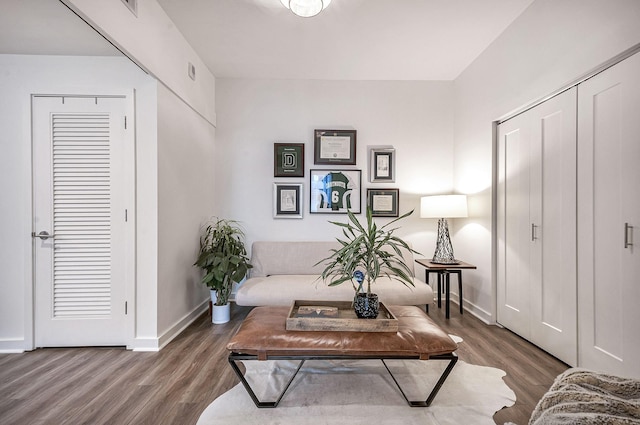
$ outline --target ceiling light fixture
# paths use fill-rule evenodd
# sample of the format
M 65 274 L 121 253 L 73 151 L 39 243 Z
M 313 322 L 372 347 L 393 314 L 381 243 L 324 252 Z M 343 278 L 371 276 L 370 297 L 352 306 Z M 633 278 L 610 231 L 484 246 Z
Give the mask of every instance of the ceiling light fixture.
M 325 9 L 330 4 L 331 0 L 280 0 L 283 5 L 287 8 L 291 10 L 295 15 L 302 17 L 311 17 L 315 16 Z

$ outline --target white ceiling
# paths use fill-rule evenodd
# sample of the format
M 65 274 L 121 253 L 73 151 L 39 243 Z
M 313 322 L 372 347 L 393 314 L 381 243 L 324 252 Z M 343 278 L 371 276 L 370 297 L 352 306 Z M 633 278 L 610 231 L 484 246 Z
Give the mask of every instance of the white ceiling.
M 531 4 L 534 0 L 333 0 L 327 9 L 314 18 L 299 18 L 283 7 L 279 0 L 157 0 L 216 77 L 232 78 L 321 79 L 356 80 L 453 80 Z
M 333 0 L 328 8 L 315 18 L 299 18 L 282 6 L 279 0 L 157 0 L 217 78 L 322 79 L 351 80 L 453 80 L 516 18 L 535 0 Z M 74 55 L 119 55 L 118 51 L 61 3 L 55 0 L 0 0 L 0 53 Z

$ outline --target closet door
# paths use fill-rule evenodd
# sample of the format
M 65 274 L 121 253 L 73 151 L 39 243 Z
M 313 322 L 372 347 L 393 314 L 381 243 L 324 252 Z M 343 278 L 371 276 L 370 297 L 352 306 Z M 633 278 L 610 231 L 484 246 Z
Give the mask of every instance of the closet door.
M 539 346 L 569 364 L 577 365 L 576 289 L 576 89 L 571 89 L 499 126 L 498 167 L 499 175 L 497 217 L 498 255 L 498 322 Z
M 576 235 L 576 89 L 572 88 L 531 110 L 533 124 L 532 129 L 533 151 L 531 155 L 532 166 L 530 219 L 531 223 L 531 323 L 531 340 L 542 348 L 570 365 L 577 365 L 577 287 L 576 264 L 577 258 Z
M 128 158 L 133 158 L 132 130 L 126 130 L 125 119 L 129 103 L 125 97 L 34 96 L 32 104 L 33 116 L 33 201 L 35 317 L 35 347 L 126 345 L 128 341 L 127 328 L 133 315 L 127 315 L 127 285 L 133 263 L 130 249 L 132 221 L 127 220 L 126 210 L 130 204 L 130 172 L 127 168 Z
M 531 276 L 529 215 L 530 205 L 530 178 L 531 124 L 527 116 L 520 115 L 498 126 L 498 174 L 497 238 L 498 242 L 497 304 L 498 322 L 526 339 L 530 339 L 530 307 L 529 296 Z
M 637 54 L 579 85 L 578 148 L 578 259 L 579 263 L 578 278 L 580 330 L 579 366 L 640 378 L 640 332 L 637 327 L 640 322 L 640 197 L 640 103 L 640 55 Z

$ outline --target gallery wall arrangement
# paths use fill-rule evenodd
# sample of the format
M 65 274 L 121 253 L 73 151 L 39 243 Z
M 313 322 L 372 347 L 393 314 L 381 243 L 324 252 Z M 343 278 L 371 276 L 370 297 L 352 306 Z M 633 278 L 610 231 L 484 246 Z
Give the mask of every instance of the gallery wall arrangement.
M 314 166 L 324 167 L 309 169 L 309 189 L 305 192 L 305 183 L 300 181 L 273 182 L 273 219 L 303 219 L 305 193 L 308 193 L 309 214 L 345 214 L 349 211 L 360 215 L 363 195 L 362 170 L 350 168 L 357 165 L 356 149 L 357 139 L 357 130 L 320 130 L 316 129 L 313 136 Z M 305 143 L 274 143 L 274 178 L 305 179 Z M 395 149 L 391 146 L 368 146 L 368 182 L 374 184 L 394 183 L 396 170 Z M 399 188 L 367 187 L 365 201 L 375 217 L 399 217 Z

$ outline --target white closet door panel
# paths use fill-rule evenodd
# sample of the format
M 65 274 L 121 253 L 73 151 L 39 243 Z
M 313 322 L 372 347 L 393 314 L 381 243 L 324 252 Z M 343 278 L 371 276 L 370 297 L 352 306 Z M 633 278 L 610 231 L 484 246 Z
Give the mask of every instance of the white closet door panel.
M 529 149 L 528 128 L 523 125 L 524 121 L 517 117 L 499 126 L 500 159 L 499 172 L 500 207 L 498 213 L 498 238 L 500 251 L 498 269 L 498 322 L 525 338 L 529 337 L 529 280 L 530 274 L 529 259 Z
M 579 165 L 578 256 L 580 266 L 578 272 L 579 289 L 580 347 L 579 366 L 640 378 L 640 332 L 636 329 L 640 319 L 640 247 L 625 244 L 625 223 L 635 227 L 626 232 L 627 242 L 632 242 L 633 232 L 640 230 L 640 192 L 637 187 L 640 180 L 640 120 L 637 114 L 640 109 L 640 55 L 636 55 L 585 82 L 579 87 Z
M 576 297 L 576 121 L 576 90 L 572 89 L 506 122 L 499 125 L 497 213 L 498 259 L 498 322 L 566 362 L 573 365 L 577 364 Z
M 577 332 L 576 229 L 576 88 L 565 92 L 529 111 L 534 123 L 533 129 L 532 176 L 531 190 L 532 201 L 531 216 L 532 232 L 531 331 L 531 338 L 533 342 L 570 365 L 577 365 Z
M 595 345 L 616 358 L 623 358 L 623 310 L 619 308 L 623 301 L 623 276 L 619 261 L 620 251 L 616 246 L 621 237 L 615 230 L 615 223 L 621 223 L 621 170 L 622 164 L 619 126 L 621 86 L 616 85 L 594 95 L 594 149 L 593 188 L 595 201 L 593 206 L 594 216 L 594 242 L 597 252 L 594 262 L 594 300 L 595 326 L 594 331 Z M 599 249 L 599 247 L 614 247 L 614 249 Z

